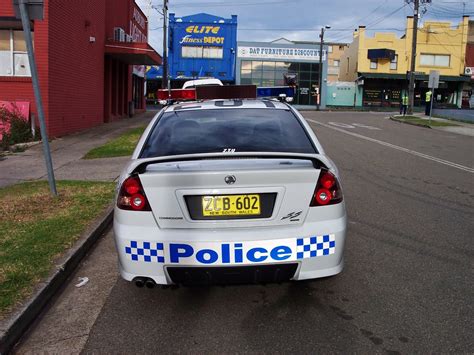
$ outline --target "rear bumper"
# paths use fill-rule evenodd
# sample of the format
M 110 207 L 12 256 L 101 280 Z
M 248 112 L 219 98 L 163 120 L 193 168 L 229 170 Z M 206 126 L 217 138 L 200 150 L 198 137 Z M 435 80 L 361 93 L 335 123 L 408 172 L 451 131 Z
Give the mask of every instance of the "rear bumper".
M 120 275 L 126 280 L 131 281 L 137 277 L 145 277 L 153 279 L 157 284 L 168 284 L 181 283 L 183 278 L 198 279 L 203 276 L 212 283 L 226 283 L 226 277 L 222 277 L 222 271 L 230 271 L 239 279 L 243 276 L 242 282 L 258 282 L 283 281 L 279 278 L 285 275 L 284 279 L 301 280 L 331 276 L 341 272 L 344 264 L 343 256 L 346 234 L 346 218 L 344 205 L 340 204 L 338 217 L 330 220 L 310 222 L 294 226 L 218 229 L 159 229 L 151 213 L 123 211 L 116 208 L 114 222 L 114 232 L 119 261 Z M 255 272 L 259 275 L 267 275 L 261 279 L 255 276 Z M 272 279 L 275 273 L 281 274 Z

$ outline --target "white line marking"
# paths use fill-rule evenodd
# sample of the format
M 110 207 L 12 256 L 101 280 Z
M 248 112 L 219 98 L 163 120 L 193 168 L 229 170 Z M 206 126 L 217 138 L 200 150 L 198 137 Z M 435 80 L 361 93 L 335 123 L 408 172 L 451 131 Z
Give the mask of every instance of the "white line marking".
M 354 126 L 349 124 L 336 122 L 328 122 L 328 124 L 334 126 L 342 128 L 352 129 L 356 128 Z
M 352 136 L 369 141 L 375 143 L 388 147 L 429 160 L 433 161 L 471 173 L 474 173 L 474 168 L 473 168 L 455 163 L 428 155 L 412 150 L 389 143 L 372 138 L 356 133 L 352 132 L 323 123 L 310 119 L 306 120 L 320 125 Z
M 371 130 L 380 130 L 382 129 L 373 126 L 361 124 L 359 123 L 353 123 L 351 124 L 357 127 L 365 128 Z

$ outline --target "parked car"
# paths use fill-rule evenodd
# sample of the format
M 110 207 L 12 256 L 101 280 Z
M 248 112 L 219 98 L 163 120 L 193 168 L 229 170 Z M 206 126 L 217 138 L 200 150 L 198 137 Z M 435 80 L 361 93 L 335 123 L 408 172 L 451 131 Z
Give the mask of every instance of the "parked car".
M 309 125 L 298 111 L 284 102 L 269 100 L 210 100 L 201 102 L 182 103 L 165 107 L 149 124 L 119 179 L 114 221 L 114 231 L 121 276 L 139 286 L 203 283 L 265 282 L 319 278 L 338 274 L 343 268 L 343 253 L 346 235 L 346 211 L 337 168 L 326 154 Z
M 223 83 L 218 79 L 212 78 L 209 78 L 205 79 L 201 79 L 186 81 L 183 85 L 182 89 L 187 89 L 194 88 L 198 86 L 223 86 Z

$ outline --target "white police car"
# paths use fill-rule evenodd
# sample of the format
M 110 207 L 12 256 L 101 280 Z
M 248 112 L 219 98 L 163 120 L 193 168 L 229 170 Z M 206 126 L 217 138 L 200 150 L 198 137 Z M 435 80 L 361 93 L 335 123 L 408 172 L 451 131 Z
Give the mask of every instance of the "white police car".
M 119 180 L 114 218 L 114 229 L 121 275 L 126 280 L 135 282 L 137 286 L 152 287 L 157 284 L 264 282 L 318 278 L 337 274 L 343 269 L 343 254 L 346 232 L 346 212 L 336 166 L 325 154 L 314 133 L 301 115 L 293 108 L 281 102 L 268 100 L 214 100 L 201 102 L 184 103 L 167 107 L 157 114 L 145 131 Z

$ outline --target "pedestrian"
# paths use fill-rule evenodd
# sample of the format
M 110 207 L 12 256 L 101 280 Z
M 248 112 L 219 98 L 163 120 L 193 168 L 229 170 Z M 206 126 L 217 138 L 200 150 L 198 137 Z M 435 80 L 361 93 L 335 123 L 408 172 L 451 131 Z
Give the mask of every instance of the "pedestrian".
M 428 116 L 430 115 L 431 107 L 431 103 L 432 91 L 430 90 L 428 90 L 425 95 L 425 115 Z
M 401 115 L 405 116 L 407 111 L 408 101 L 408 97 L 406 93 L 405 92 L 402 96 L 400 108 L 400 115 Z

